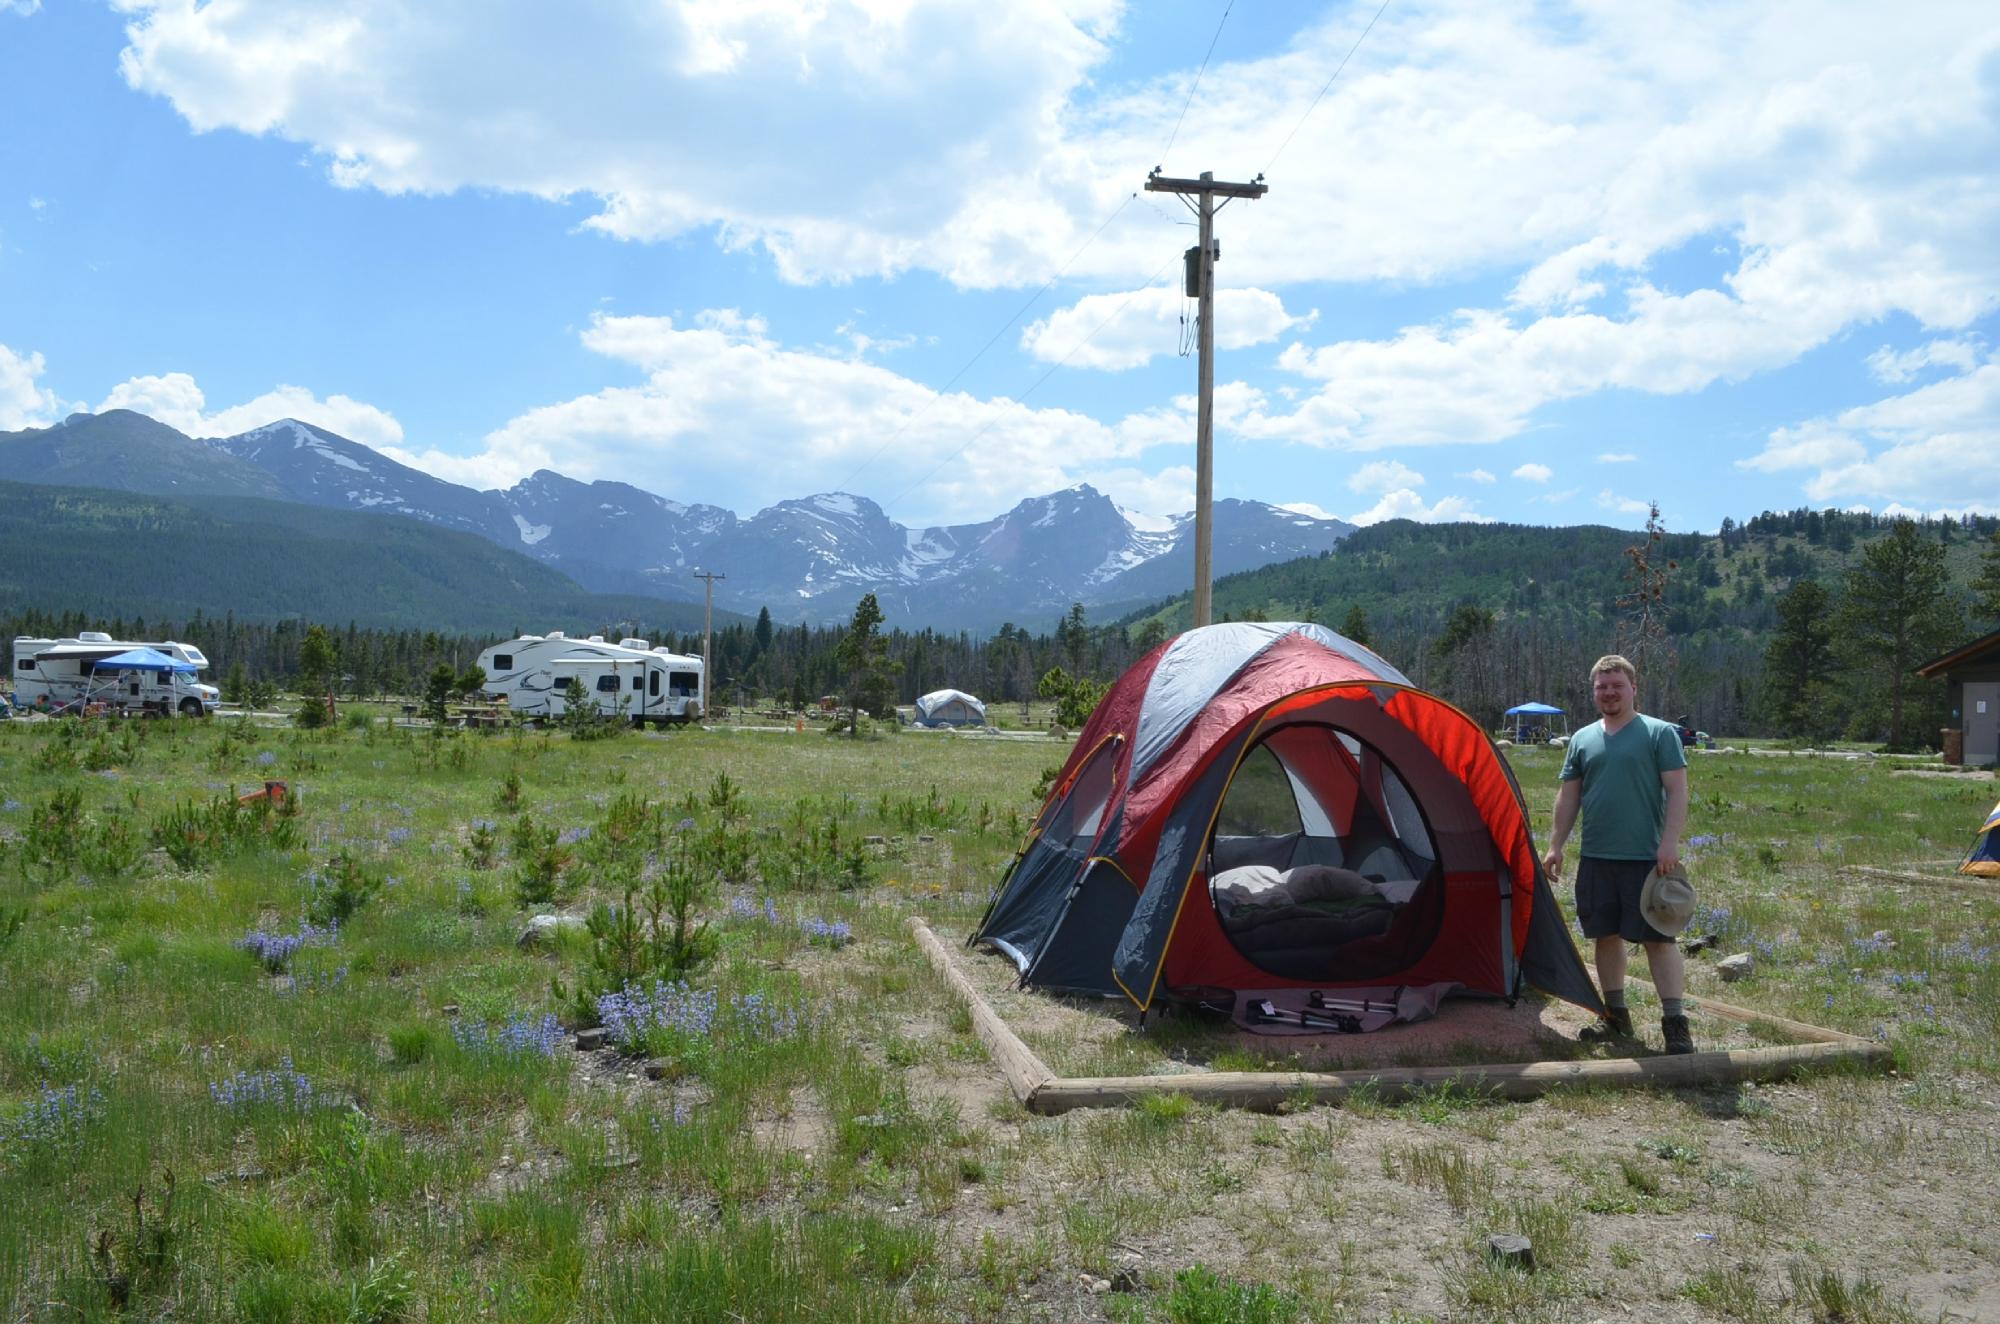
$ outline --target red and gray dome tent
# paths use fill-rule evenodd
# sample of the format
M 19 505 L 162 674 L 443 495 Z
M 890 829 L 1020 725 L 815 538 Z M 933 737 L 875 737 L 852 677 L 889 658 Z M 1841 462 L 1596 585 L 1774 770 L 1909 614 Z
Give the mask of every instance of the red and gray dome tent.
M 1235 623 L 1192 629 L 1150 652 L 1123 675 L 1099 704 L 1062 769 L 1021 853 L 973 937 L 1015 961 L 1022 986 L 1129 998 L 1143 1010 L 1164 997 L 1216 1001 L 1310 989 L 1359 991 L 1466 990 L 1513 998 L 1525 982 L 1597 1012 L 1603 1009 L 1541 873 L 1519 787 L 1489 738 L 1467 714 L 1421 690 L 1374 652 L 1315 624 Z

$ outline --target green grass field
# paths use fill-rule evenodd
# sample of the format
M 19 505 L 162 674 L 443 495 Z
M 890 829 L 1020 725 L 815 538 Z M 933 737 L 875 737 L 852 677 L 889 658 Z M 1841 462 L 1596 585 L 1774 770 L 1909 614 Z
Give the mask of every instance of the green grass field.
M 913 914 L 961 936 L 976 920 L 1033 812 L 1032 788 L 1065 744 L 910 733 L 859 742 L 808 732 L 686 731 L 585 742 L 542 733 L 449 734 L 391 727 L 384 714 L 320 734 L 231 723 L 0 723 L 0 1306 L 8 1320 L 1434 1320 L 1538 1319 L 1903 1320 L 2000 1312 L 2000 1208 L 1984 1175 L 1999 1144 L 2000 906 L 1948 874 L 1996 793 L 1994 782 L 1904 775 L 1874 761 L 1719 753 L 1696 759 L 1690 834 L 1707 929 L 1760 966 L 1728 999 L 1889 1041 L 1898 1055 L 1890 1078 L 1830 1074 L 1787 1086 L 1629 1095 L 1570 1093 L 1509 1105 L 1450 1090 L 1404 1105 L 1219 1113 L 1172 1095 L 1128 1111 L 1031 1118 L 1016 1105 L 905 928 Z M 1179 1022 L 1142 1035 L 1106 1012 L 1076 1009 L 1096 1038 L 1049 1055 L 1132 1072 L 1295 1063 L 1223 1029 Z M 611 1049 L 575 1052 L 568 1029 L 636 975 L 636 992 L 610 1004 Z M 1556 754 L 1510 751 L 1544 828 Z M 1486 1233 L 1531 1234 L 1533 1273 L 1487 1263 Z M 289 805 L 236 807 L 232 796 L 281 777 L 295 790 Z M 590 919 L 521 947 L 527 918 L 544 912 Z M 1901 882 L 1849 871 L 1855 864 L 1917 876 Z

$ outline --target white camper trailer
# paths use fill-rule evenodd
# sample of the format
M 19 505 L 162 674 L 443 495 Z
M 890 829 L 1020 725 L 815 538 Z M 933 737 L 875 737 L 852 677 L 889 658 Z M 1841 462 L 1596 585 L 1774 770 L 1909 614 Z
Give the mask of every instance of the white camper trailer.
M 69 712 L 97 702 L 124 711 L 204 716 L 216 712 L 220 691 L 195 679 L 209 663 L 198 647 L 173 641 L 153 642 L 118 641 L 103 632 L 86 631 L 71 639 L 14 638 L 12 671 L 17 707 Z
M 601 715 L 629 717 L 635 725 L 681 723 L 699 719 L 706 708 L 702 659 L 652 647 L 647 640 L 629 637 L 612 644 L 599 635 L 581 639 L 554 632 L 543 636 L 527 635 L 486 648 L 477 661 L 487 678 L 483 693 L 493 698 L 505 698 L 513 714 L 556 719 L 567 710 L 563 694 L 571 679 L 580 681 Z

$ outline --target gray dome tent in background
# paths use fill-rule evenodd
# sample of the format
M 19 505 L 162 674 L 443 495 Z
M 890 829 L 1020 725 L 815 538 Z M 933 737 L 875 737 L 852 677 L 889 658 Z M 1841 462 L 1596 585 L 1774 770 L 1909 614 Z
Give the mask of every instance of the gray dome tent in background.
M 941 689 L 924 695 L 917 700 L 915 722 L 920 725 L 938 727 L 985 726 L 987 722 L 985 705 L 978 698 L 954 689 Z

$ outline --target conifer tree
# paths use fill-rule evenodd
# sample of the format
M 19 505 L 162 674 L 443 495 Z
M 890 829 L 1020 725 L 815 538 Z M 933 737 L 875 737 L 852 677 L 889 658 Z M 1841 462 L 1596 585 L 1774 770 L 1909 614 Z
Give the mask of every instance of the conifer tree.
M 1833 645 L 1836 635 L 1832 596 L 1815 580 L 1801 580 L 1774 601 L 1777 617 L 1777 628 L 1765 653 L 1764 702 L 1766 713 L 1783 735 L 1815 740 L 1831 729 L 1827 708 L 1838 666 Z
M 1991 628 L 2000 629 L 2000 529 L 1991 534 L 1988 546 L 1982 555 L 1979 571 L 1972 583 L 1975 599 L 1975 610 Z
M 1890 750 L 1904 748 L 1906 702 L 1914 668 L 1945 646 L 1961 626 L 1948 598 L 1949 579 L 1943 546 L 1921 537 L 1915 522 L 1900 518 L 1886 535 L 1869 545 L 1848 578 L 1840 615 L 1841 632 L 1849 662 L 1863 681 L 1872 680 L 1885 689 L 1889 700 L 1888 741 Z

